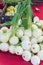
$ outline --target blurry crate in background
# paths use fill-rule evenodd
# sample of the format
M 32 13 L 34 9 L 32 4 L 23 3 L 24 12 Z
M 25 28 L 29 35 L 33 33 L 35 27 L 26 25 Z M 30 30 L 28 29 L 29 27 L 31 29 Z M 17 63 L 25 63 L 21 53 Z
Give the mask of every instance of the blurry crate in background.
M 6 6 L 7 5 L 2 3 L 4 2 L 0 2 L 0 16 L 2 16 L 5 10 Z
M 18 4 L 14 2 L 11 3 L 6 3 L 4 8 L 4 12 L 3 10 L 2 15 L 0 15 L 0 19 L 2 22 L 3 23 L 9 21 L 11 21 L 13 17 L 14 16 L 9 16 L 5 15 L 7 7 L 11 6 L 15 6 L 14 7 Z
M 31 0 L 33 5 L 43 5 L 43 0 Z

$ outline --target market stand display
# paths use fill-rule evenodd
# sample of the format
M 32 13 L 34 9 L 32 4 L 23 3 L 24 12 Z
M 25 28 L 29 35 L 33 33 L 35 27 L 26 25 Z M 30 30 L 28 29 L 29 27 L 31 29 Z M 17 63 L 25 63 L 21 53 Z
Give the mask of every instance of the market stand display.
M 14 16 L 11 21 L 6 22 L 2 24 L 0 24 L 0 27 L 2 27 L 0 30 L 0 37 L 1 35 L 0 41 L 1 45 L 0 43 L 0 50 L 4 52 L 7 52 L 8 51 L 12 54 L 22 55 L 23 60 L 25 60 L 25 62 L 29 63 L 27 62 L 31 60 L 31 63 L 34 65 L 39 65 L 40 64 L 40 60 L 43 60 L 43 31 L 42 33 L 43 25 L 43 20 L 40 20 L 37 16 L 33 18 L 33 24 L 32 21 L 32 15 L 31 4 L 30 6 L 31 2 L 30 0 L 26 0 L 21 3 L 20 1 L 17 6 L 17 10 Z M 10 24 L 10 28 L 9 29 L 6 27 L 3 26 L 9 26 Z

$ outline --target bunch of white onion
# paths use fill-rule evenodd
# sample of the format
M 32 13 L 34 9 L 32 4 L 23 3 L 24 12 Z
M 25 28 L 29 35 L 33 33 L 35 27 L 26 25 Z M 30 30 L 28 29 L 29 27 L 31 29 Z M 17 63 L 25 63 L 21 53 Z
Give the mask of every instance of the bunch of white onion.
M 0 50 L 4 52 L 5 52 L 9 51 L 11 54 L 22 55 L 23 60 L 28 61 L 32 60 L 31 61 L 31 63 L 34 65 L 39 65 L 40 64 L 40 60 L 43 60 L 43 44 L 40 43 L 43 43 L 43 37 L 42 33 L 43 33 L 39 26 L 40 26 L 43 24 L 40 25 L 39 22 L 40 21 L 42 20 L 38 20 L 40 19 L 38 17 L 34 17 L 34 23 L 32 25 L 32 30 L 30 29 L 23 29 L 25 28 L 21 26 L 20 28 L 19 26 L 16 32 L 16 35 L 14 31 L 12 34 L 12 27 L 9 28 L 9 29 L 6 27 L 2 27 L 0 30 Z M 36 54 L 36 55 L 35 56 L 35 54 Z

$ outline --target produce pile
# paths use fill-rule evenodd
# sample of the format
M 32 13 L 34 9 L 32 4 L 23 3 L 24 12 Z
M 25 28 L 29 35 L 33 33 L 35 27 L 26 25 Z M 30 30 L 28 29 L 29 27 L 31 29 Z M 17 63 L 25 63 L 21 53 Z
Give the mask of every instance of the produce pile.
M 31 63 L 34 65 L 39 65 L 40 64 L 40 60 L 42 60 L 43 62 L 43 30 L 42 32 L 43 26 L 43 20 L 40 20 L 37 16 L 33 18 L 33 23 L 32 20 L 32 15 L 31 4 L 31 0 L 27 0 L 23 1 L 21 2 L 23 3 L 19 2 L 18 1 L 17 10 L 12 20 L 13 21 L 4 22 L 6 23 L 0 24 L 1 29 L 0 27 L 0 50 L 4 52 L 5 52 L 9 51 L 11 54 L 22 55 L 23 60 L 27 61 L 27 62 L 31 60 Z M 10 28 L 6 27 L 10 25 Z
M 13 7 L 15 6 L 8 6 L 6 10 L 6 11 L 5 15 L 8 16 L 14 16 L 14 15 L 16 12 L 17 6 Z

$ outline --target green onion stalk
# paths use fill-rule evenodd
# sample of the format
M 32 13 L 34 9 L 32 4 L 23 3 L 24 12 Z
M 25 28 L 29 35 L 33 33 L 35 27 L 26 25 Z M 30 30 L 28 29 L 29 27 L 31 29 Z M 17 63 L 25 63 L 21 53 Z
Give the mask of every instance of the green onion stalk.
M 22 16 L 22 22 L 23 20 L 22 25 L 26 28 L 31 28 L 32 24 L 32 13 L 31 4 L 31 0 L 27 0 L 26 4 L 27 2 L 27 7 Z
M 17 2 L 22 1 L 24 0 L 3 0 L 3 2 L 8 3 L 13 2 Z

